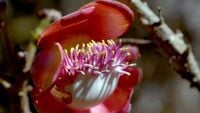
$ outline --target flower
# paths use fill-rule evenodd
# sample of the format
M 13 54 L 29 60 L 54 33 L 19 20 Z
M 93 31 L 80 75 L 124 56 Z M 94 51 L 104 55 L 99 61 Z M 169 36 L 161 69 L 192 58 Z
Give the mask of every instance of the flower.
M 134 86 L 138 83 L 140 79 L 141 71 L 134 62 L 138 59 L 139 55 L 137 48 L 130 46 L 122 46 L 121 42 L 116 39 L 129 28 L 133 18 L 133 13 L 129 8 L 120 2 L 107 0 L 97 0 L 84 6 L 77 11 L 64 17 L 60 20 L 50 25 L 41 35 L 38 45 L 41 50 L 36 57 L 32 67 L 32 78 L 34 83 L 33 100 L 36 108 L 39 113 L 129 113 L 130 109 L 130 101 Z

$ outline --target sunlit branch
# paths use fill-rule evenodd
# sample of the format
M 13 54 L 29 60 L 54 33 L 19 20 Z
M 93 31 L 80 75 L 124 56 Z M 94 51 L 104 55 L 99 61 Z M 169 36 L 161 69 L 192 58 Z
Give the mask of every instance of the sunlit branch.
M 140 0 L 130 0 L 138 14 L 140 15 L 139 18 L 140 19 L 142 24 L 149 30 L 149 32 L 153 33 L 155 36 L 152 38 L 162 50 L 169 60 L 170 66 L 184 78 L 190 81 L 191 85 L 192 86 L 198 88 L 199 91 L 200 89 L 200 69 L 192 51 L 191 46 L 185 43 L 183 33 L 178 30 L 176 31 L 178 32 L 173 32 L 165 22 L 162 16 L 162 15 L 157 16 L 149 7 L 147 3 Z
M 32 86 L 28 85 L 28 81 L 26 79 L 23 84 L 23 86 L 21 90 L 18 94 L 21 98 L 20 101 L 21 105 L 22 113 L 32 113 L 30 109 L 30 106 L 28 94 L 32 89 Z

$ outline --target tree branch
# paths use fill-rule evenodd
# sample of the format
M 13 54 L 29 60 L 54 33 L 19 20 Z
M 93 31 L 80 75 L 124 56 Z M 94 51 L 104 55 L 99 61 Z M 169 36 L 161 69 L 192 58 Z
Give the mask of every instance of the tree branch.
M 129 38 L 127 37 L 125 38 L 121 38 L 122 43 L 127 44 L 125 43 L 130 44 L 128 43 L 135 45 L 145 45 L 154 43 L 150 40 L 140 39 Z
M 29 43 L 27 47 L 27 52 L 25 56 L 26 60 L 25 67 L 23 69 L 24 74 L 25 73 L 31 70 L 31 68 L 33 61 L 34 60 L 37 49 L 35 44 L 33 42 L 29 42 Z
M 21 90 L 18 94 L 21 98 L 20 101 L 21 105 L 22 113 L 32 113 L 30 109 L 29 99 L 28 94 L 32 89 L 32 86 L 28 85 L 28 80 L 26 80 L 23 82 L 23 86 Z
M 149 32 L 154 34 L 155 35 L 153 39 L 162 50 L 169 60 L 170 66 L 184 78 L 190 81 L 191 85 L 191 86 L 196 87 L 200 92 L 200 69 L 192 51 L 191 46 L 185 43 L 183 33 L 178 30 L 174 33 L 164 21 L 163 17 L 161 15 L 157 16 L 149 7 L 147 3 L 140 0 L 131 0 L 132 5 L 133 5 L 138 12 L 136 12 L 140 15 L 139 17 L 141 21 L 141 22 L 149 31 Z

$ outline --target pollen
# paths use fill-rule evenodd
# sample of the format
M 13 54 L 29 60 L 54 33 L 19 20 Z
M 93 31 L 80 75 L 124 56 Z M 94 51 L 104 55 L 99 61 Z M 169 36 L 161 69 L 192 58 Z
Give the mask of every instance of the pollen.
M 74 74 L 83 75 L 91 75 L 93 76 L 98 75 L 102 76 L 111 75 L 108 73 L 114 72 L 119 73 L 116 75 L 130 75 L 130 73 L 124 70 L 126 69 L 126 68 L 131 66 L 135 66 L 135 65 L 126 61 L 126 58 L 131 55 L 128 48 L 122 46 L 120 42 L 118 43 L 112 40 L 103 40 L 100 42 L 96 42 L 92 40 L 91 42 L 82 44 L 81 46 L 77 45 L 69 50 L 70 52 L 66 49 L 65 50 L 64 64 L 63 68 L 63 72 L 69 75 L 76 75 Z

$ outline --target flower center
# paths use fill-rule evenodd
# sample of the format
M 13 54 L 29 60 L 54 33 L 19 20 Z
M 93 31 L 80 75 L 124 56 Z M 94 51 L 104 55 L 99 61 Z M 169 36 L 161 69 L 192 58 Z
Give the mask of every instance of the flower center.
M 68 104 L 65 105 L 74 109 L 86 109 L 96 105 L 102 102 L 110 96 L 111 96 L 115 89 L 116 89 L 119 77 L 120 76 L 126 74 L 126 75 L 130 75 L 130 73 L 124 70 L 130 66 L 134 66 L 134 64 L 130 64 L 126 59 L 130 54 L 128 49 L 124 47 L 122 47 L 120 43 L 116 44 L 113 40 L 108 40 L 105 42 L 106 41 L 98 42 L 92 41 L 89 43 L 81 45 L 83 46 L 80 49 L 78 44 L 75 48 L 71 48 L 69 52 L 65 49 L 65 54 L 63 70 L 64 75 L 71 76 L 78 75 L 74 83 L 67 85 L 63 88 L 63 90 L 62 94 L 54 88 L 52 92 L 54 96 L 63 100 L 63 97 L 59 97 L 60 95 L 64 95 L 63 92 L 70 93 L 72 97 L 72 103 Z
M 88 74 L 93 76 L 96 75 L 105 76 L 109 74 L 110 72 L 114 71 L 120 73 L 117 75 L 125 74 L 129 75 L 131 74 L 123 70 L 132 65 L 134 64 L 128 64 L 130 63 L 126 62 L 126 57 L 130 55 L 130 54 L 127 48 L 123 47 L 121 47 L 121 44 L 117 44 L 112 40 L 107 40 L 107 42 L 104 41 L 104 40 L 101 42 L 97 42 L 93 41 L 89 42 L 91 43 L 83 44 L 81 49 L 79 49 L 79 45 L 78 44 L 75 48 L 71 48 L 70 52 L 69 53 L 66 49 L 65 51 L 66 55 L 65 56 L 65 68 L 64 66 L 65 72 L 69 75 L 74 75 L 78 73 L 82 75 L 88 75 Z

